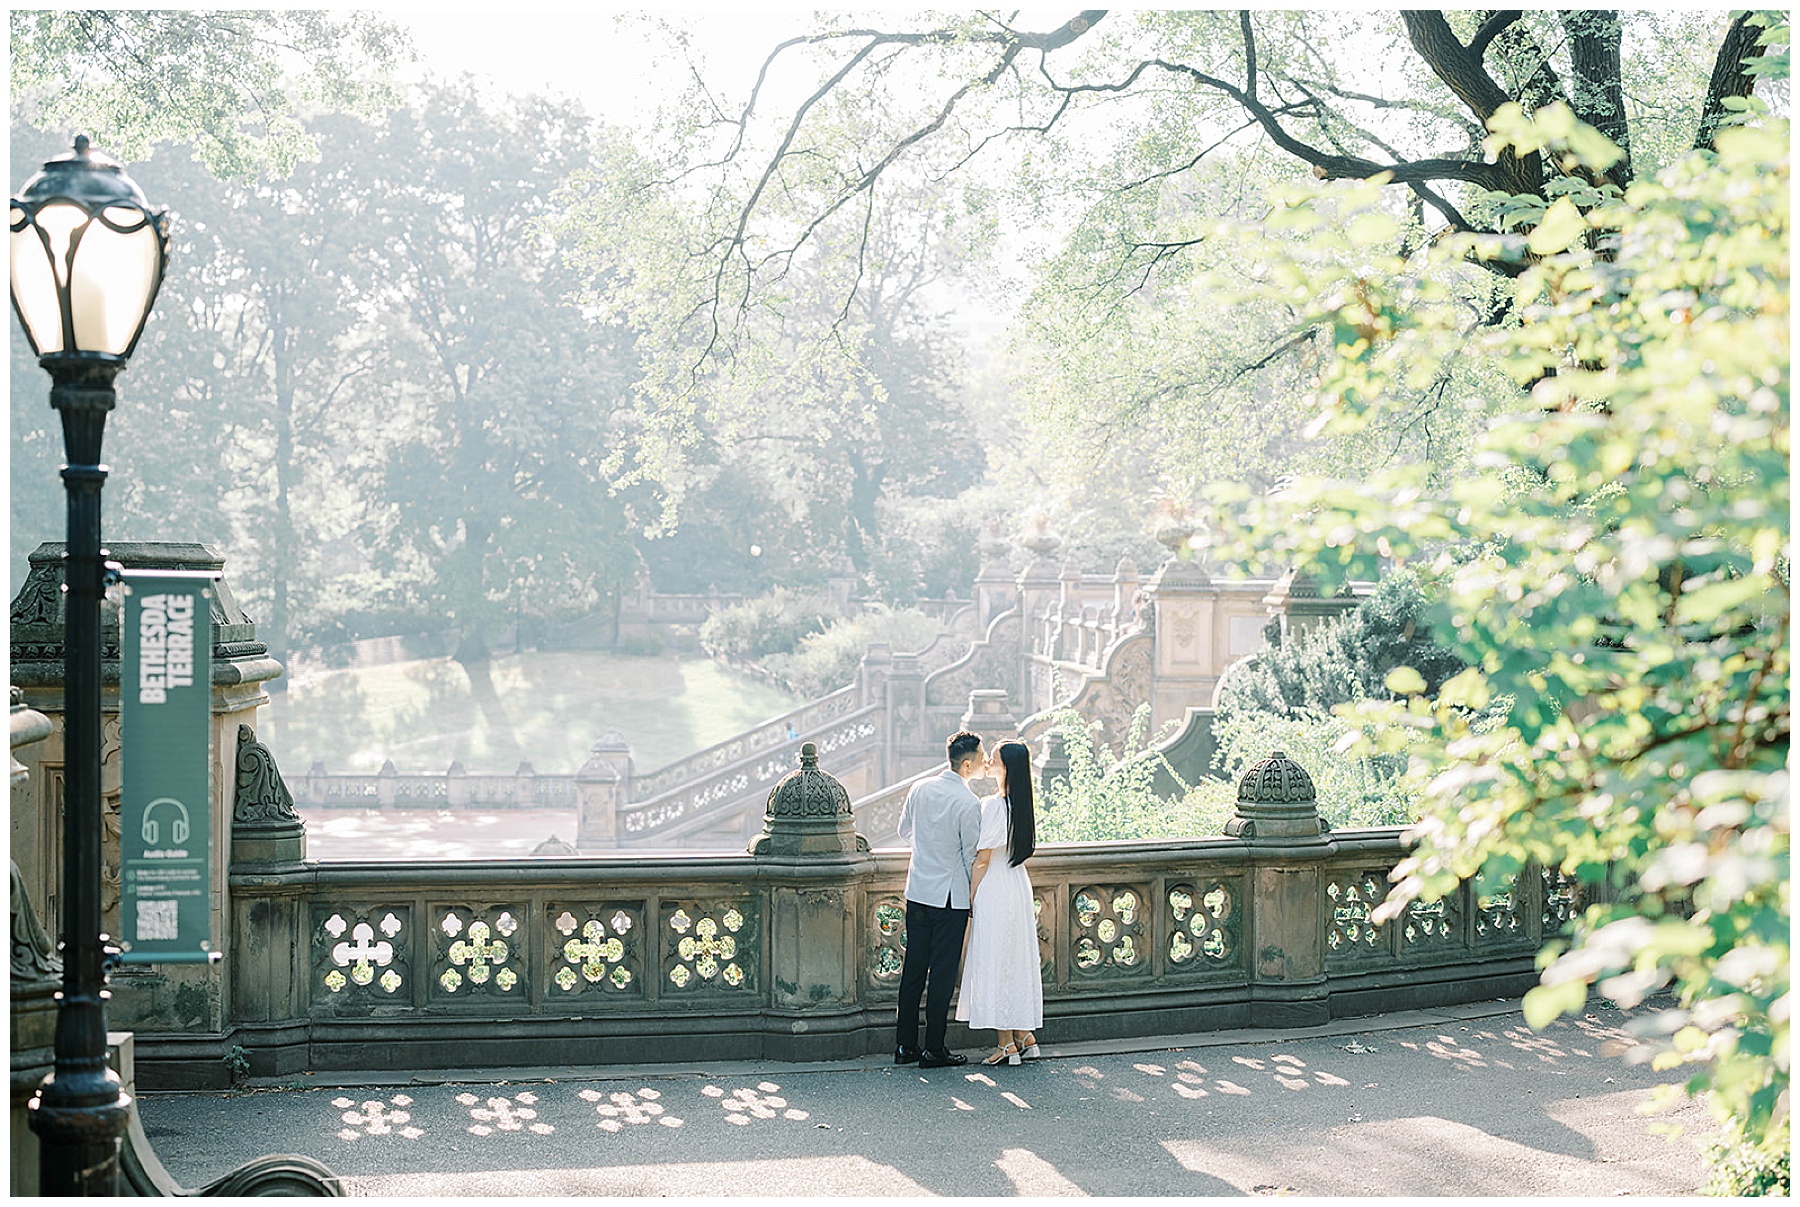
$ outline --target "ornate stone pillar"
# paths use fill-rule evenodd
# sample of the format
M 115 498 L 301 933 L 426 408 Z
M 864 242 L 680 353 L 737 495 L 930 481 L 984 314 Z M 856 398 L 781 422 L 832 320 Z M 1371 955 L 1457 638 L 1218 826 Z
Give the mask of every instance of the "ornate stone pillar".
M 1018 720 L 1008 704 L 1008 692 L 1004 689 L 977 689 L 970 692 L 968 707 L 959 722 L 962 729 L 980 734 L 989 751 L 1001 741 L 1016 739 L 1018 730 Z
M 1183 718 L 1188 707 L 1209 705 L 1224 663 L 1218 647 L 1218 591 L 1199 558 L 1171 556 L 1145 586 L 1151 607 L 1154 644 L 1150 692 L 1152 732 L 1167 720 Z
M 1225 832 L 1242 840 L 1250 848 L 1250 914 L 1245 938 L 1251 957 L 1252 1018 L 1261 1027 L 1316 1025 L 1329 1021 L 1330 1011 L 1324 963 L 1322 863 L 1336 848 L 1317 810 L 1316 791 L 1308 773 L 1278 750 L 1251 766 L 1240 780 L 1236 810 Z
M 593 743 L 589 757 L 575 775 L 579 811 L 576 848 L 585 853 L 617 850 L 619 815 L 628 802 L 634 766 L 630 744 L 619 732 L 609 730 Z
M 16 860 L 10 868 L 11 959 L 10 970 L 10 1029 L 11 1077 L 10 1120 L 11 1192 L 14 1197 L 39 1194 L 39 1139 L 28 1129 L 27 1103 L 53 1066 L 57 995 L 61 988 L 62 968 L 54 943 L 39 920 Z M 49 738 L 53 728 L 50 718 L 23 705 L 19 688 L 11 688 L 10 746 L 14 751 Z M 29 783 L 29 769 L 15 756 L 10 758 L 12 794 L 16 799 Z
M 1010 546 L 997 522 L 991 522 L 983 528 L 980 544 L 981 563 L 973 584 L 977 609 L 978 635 L 984 635 L 993 619 L 1014 607 L 1017 601 L 1017 589 L 1007 562 Z
M 1050 637 L 1053 614 L 1060 594 L 1058 571 L 1051 559 L 1061 545 L 1061 538 L 1049 530 L 1048 517 L 1040 514 L 1021 542 L 1032 557 L 1017 579 L 1018 599 L 1021 617 L 1019 660 L 1022 667 L 1030 668 L 1034 658 L 1045 659 L 1053 656 L 1053 642 Z M 1045 665 L 1039 665 L 1026 675 L 1029 694 L 1024 706 L 1029 715 L 1053 706 L 1050 678 Z
M 868 1051 L 859 999 L 860 917 L 864 910 L 862 882 L 874 868 L 867 841 L 855 832 L 849 794 L 835 778 L 819 769 L 816 745 L 809 742 L 800 747 L 800 767 L 775 784 L 766 804 L 763 831 L 748 845 L 770 887 L 770 1007 L 765 1016 L 765 1055 L 774 1059 L 839 1059 Z
M 466 767 L 458 760 L 453 760 L 446 772 L 446 804 L 452 809 L 464 807 L 469 803 L 468 773 Z
M 868 851 L 868 844 L 854 831 L 854 818 L 848 793 L 835 778 L 819 769 L 816 744 L 807 741 L 800 747 L 800 767 L 782 778 L 771 791 L 765 807 L 763 830 L 749 843 L 750 854 L 769 857 L 826 856 Z
M 895 654 L 885 685 L 885 737 L 881 778 L 884 783 L 891 783 L 911 773 L 912 752 L 926 746 L 929 740 L 925 730 L 923 683 L 924 676 L 916 653 Z
M 253 728 L 247 724 L 239 724 L 237 734 L 231 852 L 231 864 L 296 865 L 305 860 L 306 834 L 304 821 L 298 816 L 290 793 L 268 747 L 257 741 Z
M 871 642 L 859 664 L 857 683 L 859 687 L 859 707 L 868 707 L 885 701 L 885 686 L 894 661 L 894 655 L 888 643 L 883 641 Z
M 225 964 L 127 965 L 111 973 L 107 1022 L 112 1031 L 136 1030 L 141 1041 L 158 1032 L 218 1032 L 225 1024 L 224 987 L 233 953 L 229 945 L 232 923 L 228 871 L 231 854 L 238 725 L 255 723 L 257 709 L 270 701 L 264 685 L 284 671 L 256 636 L 254 624 L 237 603 L 227 578 L 213 582 L 210 619 L 213 647 L 210 822 L 212 934 L 223 949 Z M 32 774 L 22 802 L 16 792 L 12 820 L 12 851 L 32 864 L 20 864 L 34 906 L 45 906 L 59 872 L 39 869 L 47 858 L 60 867 L 58 818 L 63 760 L 62 731 L 63 683 L 62 542 L 45 542 L 30 554 L 30 572 L 11 608 L 12 676 L 27 706 L 49 717 L 53 731 L 23 757 Z M 119 934 L 119 605 L 116 599 L 102 603 L 102 671 L 103 927 L 106 934 Z M 108 541 L 108 556 L 128 569 L 200 570 L 222 575 L 224 558 L 206 545 L 194 543 Z M 61 927 L 54 908 L 43 908 L 38 916 L 53 934 Z

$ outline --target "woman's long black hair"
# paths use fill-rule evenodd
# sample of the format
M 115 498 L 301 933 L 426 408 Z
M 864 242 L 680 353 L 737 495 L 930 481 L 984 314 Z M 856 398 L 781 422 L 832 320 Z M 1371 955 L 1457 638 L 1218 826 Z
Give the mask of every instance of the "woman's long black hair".
M 1005 792 L 1009 812 L 1010 862 L 1012 866 L 1022 865 L 1035 851 L 1035 819 L 1029 748 L 1023 742 L 1007 741 L 998 745 L 997 752 L 1005 772 L 1006 787 Z

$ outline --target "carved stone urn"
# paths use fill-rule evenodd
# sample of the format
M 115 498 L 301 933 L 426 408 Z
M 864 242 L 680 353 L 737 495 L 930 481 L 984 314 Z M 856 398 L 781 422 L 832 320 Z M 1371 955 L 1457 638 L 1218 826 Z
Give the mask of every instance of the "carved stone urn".
M 870 850 L 867 841 L 854 831 L 854 817 L 848 792 L 836 778 L 819 769 L 816 744 L 808 742 L 801 746 L 799 768 L 787 774 L 771 790 L 765 809 L 763 831 L 749 843 L 749 853 L 759 856 L 836 856 Z

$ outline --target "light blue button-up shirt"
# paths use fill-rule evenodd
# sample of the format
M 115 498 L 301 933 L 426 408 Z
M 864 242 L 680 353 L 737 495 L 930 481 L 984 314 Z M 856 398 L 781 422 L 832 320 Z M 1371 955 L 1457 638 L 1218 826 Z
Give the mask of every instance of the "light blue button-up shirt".
M 980 802 L 961 776 L 947 767 L 938 775 L 919 781 L 910 789 L 902 808 L 898 824 L 899 837 L 913 847 L 905 890 L 906 898 L 926 905 L 967 909 L 970 905 L 970 884 L 980 831 Z

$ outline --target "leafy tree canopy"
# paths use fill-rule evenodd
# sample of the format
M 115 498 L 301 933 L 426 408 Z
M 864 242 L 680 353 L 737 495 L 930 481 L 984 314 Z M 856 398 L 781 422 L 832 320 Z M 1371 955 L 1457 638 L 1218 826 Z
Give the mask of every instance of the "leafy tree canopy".
M 1789 825 L 1789 129 L 1749 104 L 1702 149 L 1620 191 L 1554 201 L 1518 250 L 1498 235 L 1449 237 L 1434 256 L 1519 256 L 1511 324 L 1469 333 L 1442 307 L 1425 304 L 1387 239 L 1376 185 L 1298 192 L 1270 219 L 1364 251 L 1361 274 L 1288 266 L 1314 302 L 1301 315 L 1334 333 L 1314 400 L 1324 431 L 1361 429 L 1451 357 L 1483 357 L 1513 377 L 1512 412 L 1481 434 L 1467 478 L 1443 485 L 1414 463 L 1357 480 L 1305 479 L 1245 506 L 1238 549 L 1293 557 L 1333 576 L 1368 574 L 1382 555 L 1406 559 L 1441 602 L 1426 610 L 1433 632 L 1470 666 L 1432 694 L 1417 668 L 1396 667 L 1386 682 L 1405 702 L 1362 702 L 1348 715 L 1381 731 L 1376 749 L 1410 749 L 1409 788 L 1424 805 L 1417 844 L 1381 912 L 1390 919 L 1413 897 L 1435 898 L 1469 875 L 1510 876 L 1534 860 L 1593 885 L 1611 878 L 1619 901 L 1589 906 L 1566 944 L 1553 944 L 1525 1012 L 1534 1025 L 1582 1005 L 1591 986 L 1628 1006 L 1667 986 L 1678 1001 L 1647 1024 L 1658 1067 L 1691 1067 L 1688 1083 L 1755 1143 L 1780 1144 L 1788 1111 Z M 1622 152 L 1556 105 L 1529 119 L 1515 107 L 1494 112 L 1492 146 L 1596 175 L 1612 170 Z
M 300 110 L 318 108 L 374 113 L 393 99 L 382 81 L 391 67 L 411 53 L 407 37 L 395 24 L 370 13 L 293 10 L 20 10 L 10 13 L 11 89 L 35 125 L 76 125 L 116 157 L 142 160 L 159 139 L 193 142 L 204 165 L 221 178 L 247 180 L 261 174 L 284 176 L 302 159 L 316 155 L 316 145 L 302 124 Z

